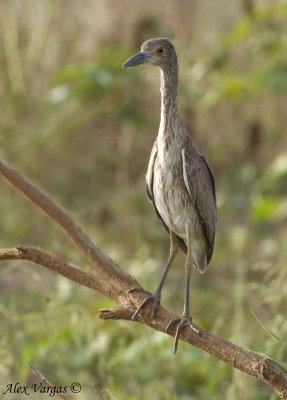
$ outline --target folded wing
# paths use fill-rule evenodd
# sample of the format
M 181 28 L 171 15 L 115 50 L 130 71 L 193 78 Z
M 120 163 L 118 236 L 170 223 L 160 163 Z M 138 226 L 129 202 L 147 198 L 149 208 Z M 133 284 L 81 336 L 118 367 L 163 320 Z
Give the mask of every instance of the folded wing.
M 213 174 L 203 154 L 193 145 L 187 145 L 182 150 L 182 162 L 184 182 L 194 207 L 198 215 L 206 239 L 207 249 L 207 264 L 210 261 L 213 251 L 215 237 L 216 213 L 216 206 L 215 183 Z

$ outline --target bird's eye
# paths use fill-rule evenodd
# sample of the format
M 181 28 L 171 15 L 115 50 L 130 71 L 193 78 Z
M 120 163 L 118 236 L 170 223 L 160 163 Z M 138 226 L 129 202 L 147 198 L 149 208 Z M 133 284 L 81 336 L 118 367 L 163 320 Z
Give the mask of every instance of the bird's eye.
M 157 48 L 156 53 L 159 55 L 163 54 L 164 50 L 162 47 L 158 47 L 160 48 Z

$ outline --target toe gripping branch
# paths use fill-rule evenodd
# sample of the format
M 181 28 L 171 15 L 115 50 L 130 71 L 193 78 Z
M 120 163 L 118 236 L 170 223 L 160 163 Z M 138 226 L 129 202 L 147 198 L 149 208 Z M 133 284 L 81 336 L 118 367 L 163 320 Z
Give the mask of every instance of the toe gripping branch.
M 197 334 L 201 334 L 197 328 L 193 323 L 191 317 L 183 315 L 181 318 L 177 318 L 170 320 L 165 329 L 165 333 L 169 333 L 170 329 L 173 325 L 177 325 L 176 330 L 174 341 L 173 349 L 175 355 L 176 354 L 178 346 L 179 337 L 182 331 L 185 327 L 189 327 Z M 140 313 L 148 303 L 153 302 L 153 306 L 151 316 L 152 320 L 155 318 L 160 304 L 160 296 L 156 292 L 153 294 L 148 294 L 147 296 L 137 308 L 133 315 L 131 319 L 135 321 Z M 133 288 L 128 292 L 141 291 L 142 293 L 142 288 Z
M 141 311 L 148 303 L 153 302 L 153 306 L 152 310 L 151 317 L 153 320 L 155 318 L 160 304 L 160 295 L 156 292 L 153 294 L 149 293 L 145 299 L 143 301 L 137 308 L 132 317 L 133 322 L 137 317 Z M 134 288 L 129 291 L 129 292 L 142 291 L 142 289 L 140 288 Z
M 200 334 L 199 330 L 196 327 L 193 323 L 191 317 L 187 317 L 183 316 L 183 317 L 170 320 L 165 330 L 166 334 L 170 330 L 171 326 L 177 324 L 176 332 L 174 340 L 174 344 L 173 348 L 174 354 L 176 354 L 178 346 L 179 337 L 182 330 L 186 327 L 190 327 L 196 334 Z

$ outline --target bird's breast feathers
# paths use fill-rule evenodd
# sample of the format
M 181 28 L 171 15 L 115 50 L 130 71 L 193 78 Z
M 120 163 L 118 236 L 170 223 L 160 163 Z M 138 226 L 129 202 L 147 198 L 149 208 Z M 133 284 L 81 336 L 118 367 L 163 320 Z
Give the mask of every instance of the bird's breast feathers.
M 158 156 L 154 164 L 153 186 L 153 193 L 155 206 L 167 226 L 179 236 L 184 239 L 186 235 L 186 225 L 187 221 L 195 225 L 197 220 L 197 216 L 189 195 L 185 187 L 182 177 L 182 164 L 180 161 L 174 162 L 175 158 L 168 157 L 167 159 L 172 161 L 161 163 Z

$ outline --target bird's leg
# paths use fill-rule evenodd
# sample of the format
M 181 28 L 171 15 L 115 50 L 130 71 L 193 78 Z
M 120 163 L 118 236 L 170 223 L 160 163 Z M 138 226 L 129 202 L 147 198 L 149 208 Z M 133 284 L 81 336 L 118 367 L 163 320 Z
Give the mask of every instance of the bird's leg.
M 182 317 L 171 320 L 168 324 L 166 328 L 166 333 L 172 325 L 177 324 L 177 327 L 174 342 L 174 353 L 176 353 L 178 345 L 179 336 L 183 328 L 187 326 L 191 327 L 194 332 L 199 333 L 199 332 L 192 322 L 192 318 L 190 312 L 190 276 L 193 263 L 193 260 L 191 248 L 191 239 L 192 235 L 189 227 L 186 227 L 187 237 L 187 255 L 185 265 L 186 276 L 185 279 L 186 284 L 185 287 L 185 298 L 183 312 Z
M 163 273 L 160 282 L 158 286 L 153 294 L 147 296 L 144 300 L 139 306 L 135 312 L 132 317 L 132 320 L 135 320 L 140 311 L 144 308 L 145 305 L 151 301 L 153 301 L 153 307 L 151 316 L 153 320 L 153 318 L 155 318 L 158 308 L 160 304 L 161 294 L 162 289 L 166 278 L 170 267 L 171 266 L 176 255 L 178 249 L 178 245 L 176 237 L 174 233 L 170 231 L 170 252 L 169 257 L 164 267 Z

